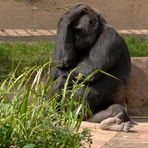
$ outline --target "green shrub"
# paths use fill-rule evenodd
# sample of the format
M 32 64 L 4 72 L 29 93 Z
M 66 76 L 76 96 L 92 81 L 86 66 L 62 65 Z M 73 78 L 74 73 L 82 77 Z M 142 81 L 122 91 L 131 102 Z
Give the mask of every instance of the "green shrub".
M 74 95 L 75 91 L 80 88 L 83 87 L 83 83 L 79 84 L 77 82 L 74 82 L 74 87 L 69 89 L 68 84 L 68 78 L 65 84 L 64 88 L 61 93 L 52 94 L 51 88 L 52 86 L 52 82 L 50 79 L 50 73 L 47 73 L 47 75 L 43 74 L 44 70 L 50 67 L 48 63 L 41 66 L 35 66 L 31 68 L 26 69 L 20 76 L 16 77 L 15 75 L 16 71 L 13 72 L 10 77 L 3 81 L 0 86 L 0 148 L 11 147 L 15 147 L 32 148 L 36 147 L 51 148 L 76 148 L 83 147 L 83 143 L 90 145 L 91 143 L 91 139 L 89 134 L 87 130 L 85 129 L 80 132 L 79 130 L 80 126 L 84 113 L 85 108 L 87 107 L 84 102 L 83 98 Z M 78 77 L 78 81 L 79 79 L 82 77 Z

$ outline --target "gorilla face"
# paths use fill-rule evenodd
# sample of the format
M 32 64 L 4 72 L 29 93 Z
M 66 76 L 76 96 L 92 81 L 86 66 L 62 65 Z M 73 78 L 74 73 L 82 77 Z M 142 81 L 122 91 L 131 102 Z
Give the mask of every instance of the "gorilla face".
M 89 14 L 85 14 L 81 16 L 78 20 L 73 23 L 73 37 L 75 49 L 79 51 L 82 51 L 90 49 L 95 42 L 97 38 L 98 33 L 97 33 L 99 30 L 98 22 L 98 18 L 96 14 L 94 17 L 94 14 L 92 15 L 88 13 Z

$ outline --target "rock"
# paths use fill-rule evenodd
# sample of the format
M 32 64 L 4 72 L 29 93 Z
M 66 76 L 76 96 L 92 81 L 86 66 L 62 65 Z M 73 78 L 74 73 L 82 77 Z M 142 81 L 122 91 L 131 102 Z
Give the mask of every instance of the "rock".
M 130 80 L 128 90 L 127 101 L 129 113 L 132 115 L 148 115 L 148 57 L 143 57 L 139 58 L 132 58 L 132 71 Z

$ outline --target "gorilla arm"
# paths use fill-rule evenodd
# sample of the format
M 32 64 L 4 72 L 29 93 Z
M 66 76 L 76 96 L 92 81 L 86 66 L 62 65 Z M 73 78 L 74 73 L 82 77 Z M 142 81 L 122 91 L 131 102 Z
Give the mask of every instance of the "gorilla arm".
M 82 5 L 83 4 L 78 4 L 65 13 L 63 17 L 60 20 L 58 26 L 58 30 L 55 49 L 54 55 L 54 59 L 57 66 L 63 68 L 74 68 L 72 67 L 76 66 L 77 60 L 77 54 L 75 49 L 74 49 L 72 33 L 71 26 L 70 26 L 73 21 L 78 18 L 83 11 L 83 14 L 86 10 L 86 6 Z
M 87 7 L 81 4 L 78 4 L 65 13 L 63 17 L 60 20 L 58 24 L 58 30 L 57 35 L 55 48 L 54 53 L 54 62 L 56 67 L 52 70 L 51 76 L 53 80 L 55 80 L 53 87 L 53 91 L 56 92 L 62 89 L 68 75 L 68 71 L 77 65 L 78 63 L 76 50 L 74 48 L 73 42 L 73 38 L 71 24 L 74 21 L 79 17 L 82 12 L 85 13 L 87 9 L 85 8 Z
M 124 45 L 126 48 L 126 46 L 123 40 L 113 28 L 109 27 L 105 29 L 99 37 L 94 46 L 90 51 L 90 53 L 88 57 L 78 64 L 78 68 L 75 73 L 77 76 L 79 73 L 83 74 L 84 78 L 85 78 L 91 74 L 93 72 L 98 69 L 100 69 L 106 71 L 110 69 L 115 66 L 116 62 L 117 64 L 121 56 Z M 95 74 L 92 79 L 88 81 L 93 81 L 97 79 L 99 79 L 102 74 L 100 73 Z

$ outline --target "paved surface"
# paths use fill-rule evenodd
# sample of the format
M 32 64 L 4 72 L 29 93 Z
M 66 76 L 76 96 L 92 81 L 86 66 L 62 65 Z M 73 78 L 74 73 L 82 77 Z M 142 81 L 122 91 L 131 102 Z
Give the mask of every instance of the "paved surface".
M 143 121 L 138 121 L 138 125 L 137 125 L 129 132 L 128 133 L 122 132 L 104 131 L 99 129 L 99 124 L 91 123 L 87 122 L 83 122 L 81 126 L 82 128 L 85 127 L 89 128 L 91 132 L 93 143 L 91 148 L 148 148 L 148 119 L 144 119 Z
M 92 140 L 93 144 L 92 144 L 91 148 L 100 148 L 113 138 L 118 133 L 116 132 L 102 130 L 99 128 L 99 124 L 95 123 L 85 122 L 84 121 L 81 125 L 82 128 L 88 128 L 90 131 L 92 136 Z
M 52 40 L 55 39 L 56 31 L 57 30 L 53 30 L 37 29 L 1 29 L 0 32 L 0 40 L 13 41 L 27 41 L 42 40 L 50 40 L 48 39 Z
M 0 36 L 35 36 L 48 35 L 46 36 L 56 35 L 56 33 L 57 31 L 53 29 L 52 30 L 38 29 L 1 29 L 0 32 Z M 130 29 L 126 30 L 118 30 L 119 33 L 124 34 L 128 34 L 143 35 L 148 35 L 148 29 L 134 30 L 136 29 Z
M 38 40 L 42 40 L 47 39 L 45 40 L 52 39 L 50 40 L 55 39 L 56 33 L 57 31 L 54 29 L 49 30 L 45 29 L 1 29 L 0 32 L 0 40 L 7 40 L 12 41 L 17 40 L 15 41 L 19 40 L 28 41 Z M 148 37 L 148 29 L 135 30 L 133 29 L 130 29 L 126 30 L 119 30 L 117 31 L 121 34 L 130 35 L 139 35 Z

